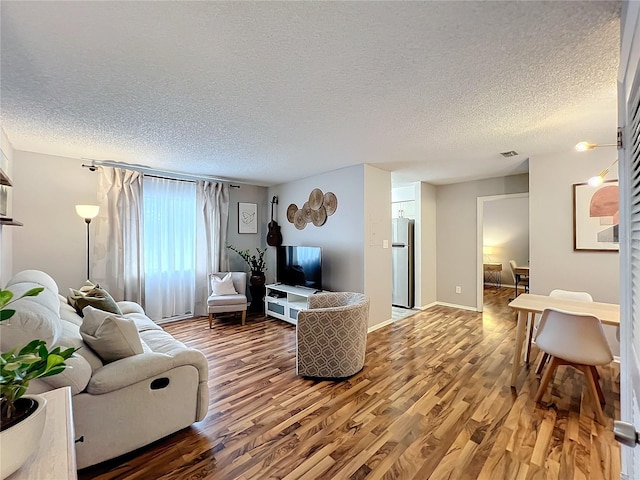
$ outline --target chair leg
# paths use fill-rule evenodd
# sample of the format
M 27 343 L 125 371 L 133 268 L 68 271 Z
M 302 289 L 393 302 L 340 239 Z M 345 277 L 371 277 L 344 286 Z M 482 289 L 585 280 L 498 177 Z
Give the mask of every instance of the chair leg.
M 602 425 L 606 425 L 605 419 L 599 399 L 598 387 L 596 385 L 596 381 L 593 375 L 592 370 L 590 366 L 585 366 L 582 369 L 585 375 L 590 394 L 593 399 L 595 415 L 598 422 Z
M 551 356 L 551 360 L 549 365 L 546 370 L 542 379 L 538 390 L 535 397 L 535 402 L 540 402 L 546 390 L 548 385 L 552 378 L 559 363 L 555 357 Z
M 245 325 L 246 317 L 246 310 L 244 310 L 243 312 L 242 310 L 242 314 L 241 325 L 243 326 Z
M 531 347 L 535 320 L 535 315 L 530 312 L 527 316 L 527 326 L 526 347 L 524 357 L 525 364 L 529 364 L 530 360 Z
M 598 372 L 595 366 L 590 366 L 591 371 L 595 381 L 595 385 L 597 390 L 598 396 L 599 401 L 602 406 L 606 403 L 602 389 L 599 380 L 600 377 Z
M 543 351 L 543 355 L 535 371 L 536 375 L 540 375 L 549 359 L 549 354 Z
M 209 328 L 212 329 L 213 317 L 213 313 L 209 313 Z

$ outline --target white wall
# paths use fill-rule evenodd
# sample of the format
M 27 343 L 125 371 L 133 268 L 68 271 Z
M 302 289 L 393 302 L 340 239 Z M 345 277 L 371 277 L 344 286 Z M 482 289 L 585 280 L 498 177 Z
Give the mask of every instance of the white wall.
M 0 286 L 4 286 L 12 276 L 12 246 L 13 230 L 21 227 L 11 226 L 0 226 Z M 13 148 L 6 135 L 3 129 L 0 128 L 0 146 L 1 150 L 0 167 L 11 179 L 13 174 Z M 14 218 L 12 207 L 13 195 L 13 188 L 9 186 L 7 194 L 7 216 Z M 11 182 L 15 183 L 13 178 Z
M 436 219 L 436 186 L 423 182 L 415 183 L 416 195 L 416 216 L 415 239 L 416 248 L 415 257 L 416 270 L 415 301 L 416 306 L 423 307 L 433 304 L 437 299 L 437 284 Z
M 529 199 L 520 197 L 512 198 L 511 197 L 482 202 L 484 206 L 483 217 L 483 245 L 492 247 L 493 251 L 485 261 L 501 263 L 503 267 L 501 274 L 502 285 L 513 285 L 514 283 L 509 264 L 509 260 L 515 260 L 518 265 L 524 265 L 529 264 Z
M 367 220 L 364 231 L 364 288 L 363 292 L 369 296 L 370 300 L 369 326 L 377 325 L 391 319 L 392 288 L 391 241 L 392 226 L 391 217 L 391 173 L 368 165 L 364 165 L 364 205 L 363 216 Z
M 229 223 L 228 222 L 227 244 L 231 245 L 240 250 L 249 249 L 251 254 L 257 254 L 255 248 L 263 248 L 267 247 L 266 240 L 267 230 L 267 226 L 270 220 L 270 198 L 267 200 L 267 188 L 243 184 L 238 188 L 230 188 Z M 238 202 L 255 203 L 258 205 L 258 234 L 238 234 Z M 249 272 L 249 268 L 237 253 L 227 249 L 230 265 L 230 270 L 235 271 L 244 271 Z M 268 269 L 266 273 L 267 281 L 272 281 L 275 276 L 275 269 Z M 269 250 L 274 250 L 269 248 L 267 254 L 269 256 Z
M 97 204 L 97 188 L 98 174 L 81 167 L 81 160 L 15 150 L 14 154 L 13 171 L 13 211 L 15 218 L 24 223 L 24 227 L 14 227 L 13 236 L 13 273 L 26 269 L 40 269 L 51 275 L 56 281 L 62 293 L 66 294 L 69 287 L 76 288 L 86 280 L 86 224 L 76 213 L 75 204 Z
M 583 183 L 609 165 L 618 154 L 614 147 L 604 147 L 590 151 L 581 153 L 572 150 L 561 154 L 542 156 L 530 159 L 530 274 L 530 288 L 532 293 L 545 294 L 556 288 L 590 292 L 596 301 L 615 303 L 619 303 L 619 255 L 615 252 L 582 252 L 573 250 L 573 184 Z M 607 175 L 607 179 L 617 179 L 617 169 Z
M 268 199 L 275 195 L 280 199 L 276 209 L 275 219 L 281 227 L 284 245 L 318 246 L 322 248 L 323 288 L 332 291 L 350 291 L 363 292 L 364 288 L 363 256 L 364 208 L 364 165 L 351 167 L 329 172 L 324 174 L 270 187 L 268 191 Z M 309 199 L 309 195 L 314 188 L 320 188 L 324 193 L 333 192 L 337 198 L 337 210 L 333 215 L 328 217 L 326 223 L 319 228 L 310 223 L 301 231 L 286 220 L 286 210 L 291 203 L 301 207 Z M 275 248 L 269 248 L 271 254 L 269 259 L 272 264 L 271 273 L 275 276 Z
M 476 310 L 477 294 L 477 247 L 477 197 L 485 196 L 527 192 L 529 187 L 528 174 L 522 174 L 440 186 L 436 186 L 437 236 L 437 297 L 439 302 L 462 306 Z M 461 287 L 461 294 L 455 294 L 456 285 Z
M 297 245 L 318 246 L 322 248 L 323 262 L 323 288 L 332 291 L 355 291 L 370 295 L 369 289 L 374 289 L 373 293 L 384 291 L 383 298 L 374 298 L 370 314 L 370 326 L 389 320 L 391 316 L 391 258 L 390 249 L 384 249 L 377 245 L 384 239 L 390 239 L 391 229 L 390 207 L 391 199 L 390 174 L 366 165 L 356 165 L 295 181 L 270 187 L 267 197 L 278 196 L 279 202 L 275 218 L 281 227 L 284 245 Z M 319 188 L 325 193 L 331 191 L 336 195 L 338 202 L 337 210 L 320 228 L 309 224 L 301 231 L 286 220 L 286 210 L 291 203 L 300 207 L 308 200 L 310 192 L 315 188 Z M 380 283 L 378 288 L 365 281 L 365 269 L 367 274 Z M 275 254 L 269 257 L 271 270 L 275 275 Z M 365 196 L 370 203 L 371 207 L 365 207 Z M 365 267 L 365 256 L 369 264 Z M 377 206 L 380 210 L 374 212 Z

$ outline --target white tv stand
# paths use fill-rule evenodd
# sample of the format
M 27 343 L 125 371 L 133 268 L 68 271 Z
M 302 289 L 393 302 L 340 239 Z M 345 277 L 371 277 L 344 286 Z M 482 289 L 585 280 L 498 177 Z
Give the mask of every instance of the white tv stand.
M 316 289 L 282 284 L 271 284 L 266 286 L 265 305 L 265 314 L 288 322 L 297 325 L 297 320 L 298 312 L 307 309 L 307 298 L 312 295 L 320 291 Z

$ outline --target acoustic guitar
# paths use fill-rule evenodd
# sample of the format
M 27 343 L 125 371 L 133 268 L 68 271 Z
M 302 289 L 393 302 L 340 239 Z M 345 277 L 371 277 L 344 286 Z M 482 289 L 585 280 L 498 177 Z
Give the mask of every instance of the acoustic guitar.
M 282 245 L 283 237 L 282 239 L 281 228 L 274 220 L 273 217 L 273 212 L 274 204 L 278 204 L 278 200 L 276 196 L 274 196 L 271 202 L 271 220 L 268 225 L 267 244 L 271 246 L 278 246 Z

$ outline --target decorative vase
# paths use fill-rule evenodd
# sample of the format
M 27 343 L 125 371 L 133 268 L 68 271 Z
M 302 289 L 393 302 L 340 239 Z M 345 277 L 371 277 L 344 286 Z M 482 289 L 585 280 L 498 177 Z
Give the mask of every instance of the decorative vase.
M 250 280 L 251 303 L 249 307 L 249 312 L 258 313 L 264 312 L 264 298 L 266 291 L 265 284 L 266 282 L 264 272 L 258 271 L 253 271 Z
M 266 281 L 265 277 L 264 272 L 258 271 L 252 271 L 252 273 L 250 279 L 250 285 L 254 286 L 258 286 L 260 287 L 264 286 Z
M 27 395 L 22 399 L 31 399 L 37 403 L 37 408 L 27 416 L 15 424 L 0 432 L 0 478 L 4 479 L 20 468 L 31 455 L 39 448 L 40 440 L 44 427 L 46 415 L 46 399 L 38 395 Z

